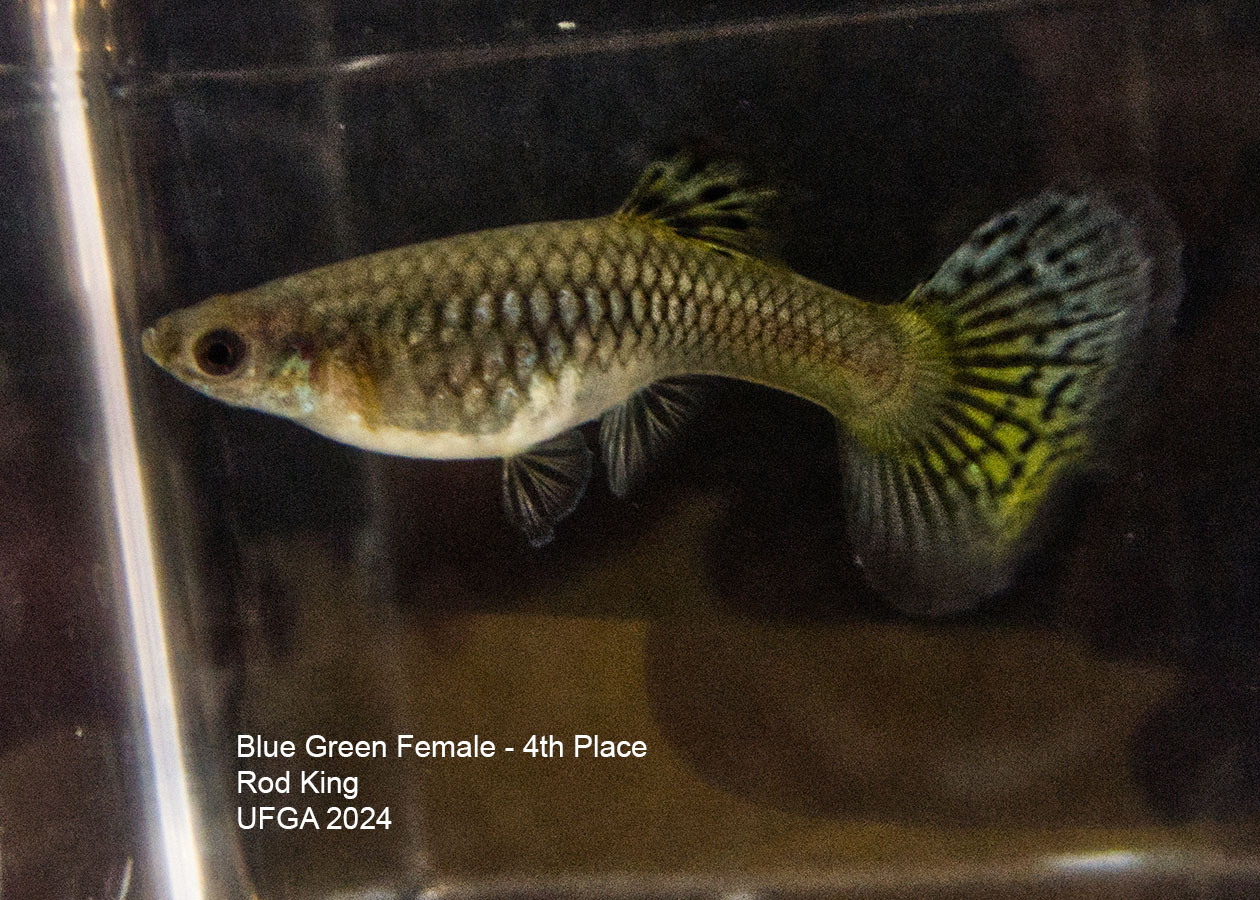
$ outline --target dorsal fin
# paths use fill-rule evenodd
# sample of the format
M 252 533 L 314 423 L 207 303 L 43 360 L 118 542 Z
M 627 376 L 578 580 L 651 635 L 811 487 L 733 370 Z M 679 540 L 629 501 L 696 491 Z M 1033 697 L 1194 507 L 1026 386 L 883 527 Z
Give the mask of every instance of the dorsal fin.
M 655 161 L 645 169 L 638 182 L 617 214 L 623 216 L 639 216 L 657 220 L 682 236 L 704 241 L 717 247 L 757 256 L 773 255 L 767 219 L 777 197 L 774 189 L 754 183 L 740 166 L 727 161 L 707 160 L 690 153 L 682 153 L 668 159 Z

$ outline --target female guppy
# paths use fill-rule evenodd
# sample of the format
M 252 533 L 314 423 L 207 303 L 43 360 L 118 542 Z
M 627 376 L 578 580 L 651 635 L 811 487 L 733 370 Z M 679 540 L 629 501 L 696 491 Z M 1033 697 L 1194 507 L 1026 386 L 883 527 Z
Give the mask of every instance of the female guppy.
M 209 300 L 167 316 L 143 334 L 145 353 L 180 380 L 218 400 L 283 416 L 332 438 L 371 450 L 422 458 L 502 457 L 506 514 L 537 545 L 552 539 L 554 524 L 573 511 L 592 473 L 591 455 L 577 426 L 598 417 L 602 456 L 613 492 L 624 495 L 694 405 L 694 375 L 716 375 L 754 381 L 807 398 L 834 413 L 842 428 L 848 531 L 854 552 L 872 581 L 904 610 L 933 615 L 966 609 L 1003 587 L 1029 546 L 1053 490 L 1088 460 L 1113 416 L 1117 397 L 1167 327 L 1177 300 L 1178 247 L 1170 227 L 1091 191 L 1052 190 L 986 223 L 902 304 L 874 306 L 802 277 L 767 259 L 765 213 L 774 196 L 729 165 L 683 156 L 650 165 L 622 209 L 609 217 L 493 229 L 368 255 Z

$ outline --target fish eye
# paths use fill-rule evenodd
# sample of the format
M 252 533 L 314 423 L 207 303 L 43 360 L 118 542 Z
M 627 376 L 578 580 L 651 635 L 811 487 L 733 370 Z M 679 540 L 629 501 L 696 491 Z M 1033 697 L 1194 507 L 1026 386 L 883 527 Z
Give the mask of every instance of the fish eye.
M 199 338 L 193 348 L 194 358 L 199 368 L 208 375 L 219 376 L 229 375 L 237 369 L 245 358 L 247 348 L 245 342 L 236 332 L 224 328 L 208 332 Z

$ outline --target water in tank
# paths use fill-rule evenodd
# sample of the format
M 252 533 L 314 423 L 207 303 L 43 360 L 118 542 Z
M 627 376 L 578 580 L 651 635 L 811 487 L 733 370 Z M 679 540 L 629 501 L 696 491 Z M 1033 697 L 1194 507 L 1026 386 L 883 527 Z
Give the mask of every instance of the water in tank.
M 1260 457 L 1255 443 L 1260 342 L 1260 9 L 1241 0 L 1188 3 L 634 3 L 39 1 L 8 10 L 0 46 L 1 300 L 0 895 L 8 898 L 573 897 L 1245 897 L 1260 891 Z

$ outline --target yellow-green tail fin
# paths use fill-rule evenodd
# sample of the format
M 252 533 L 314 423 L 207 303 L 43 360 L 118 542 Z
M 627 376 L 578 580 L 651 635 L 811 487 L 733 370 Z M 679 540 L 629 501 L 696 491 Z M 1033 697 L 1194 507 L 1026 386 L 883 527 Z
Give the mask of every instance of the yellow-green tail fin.
M 1036 538 L 1057 489 L 1086 464 L 1126 415 L 1125 400 L 1148 374 L 1147 365 L 1168 330 L 1181 293 L 1179 241 L 1169 220 L 1149 197 L 1055 188 L 986 223 L 906 300 L 908 307 L 940 331 L 952 374 L 933 414 L 898 449 L 873 451 L 850 439 L 847 443 L 847 522 L 854 551 L 873 583 L 899 608 L 921 615 L 944 615 L 970 609 L 1005 587 Z

